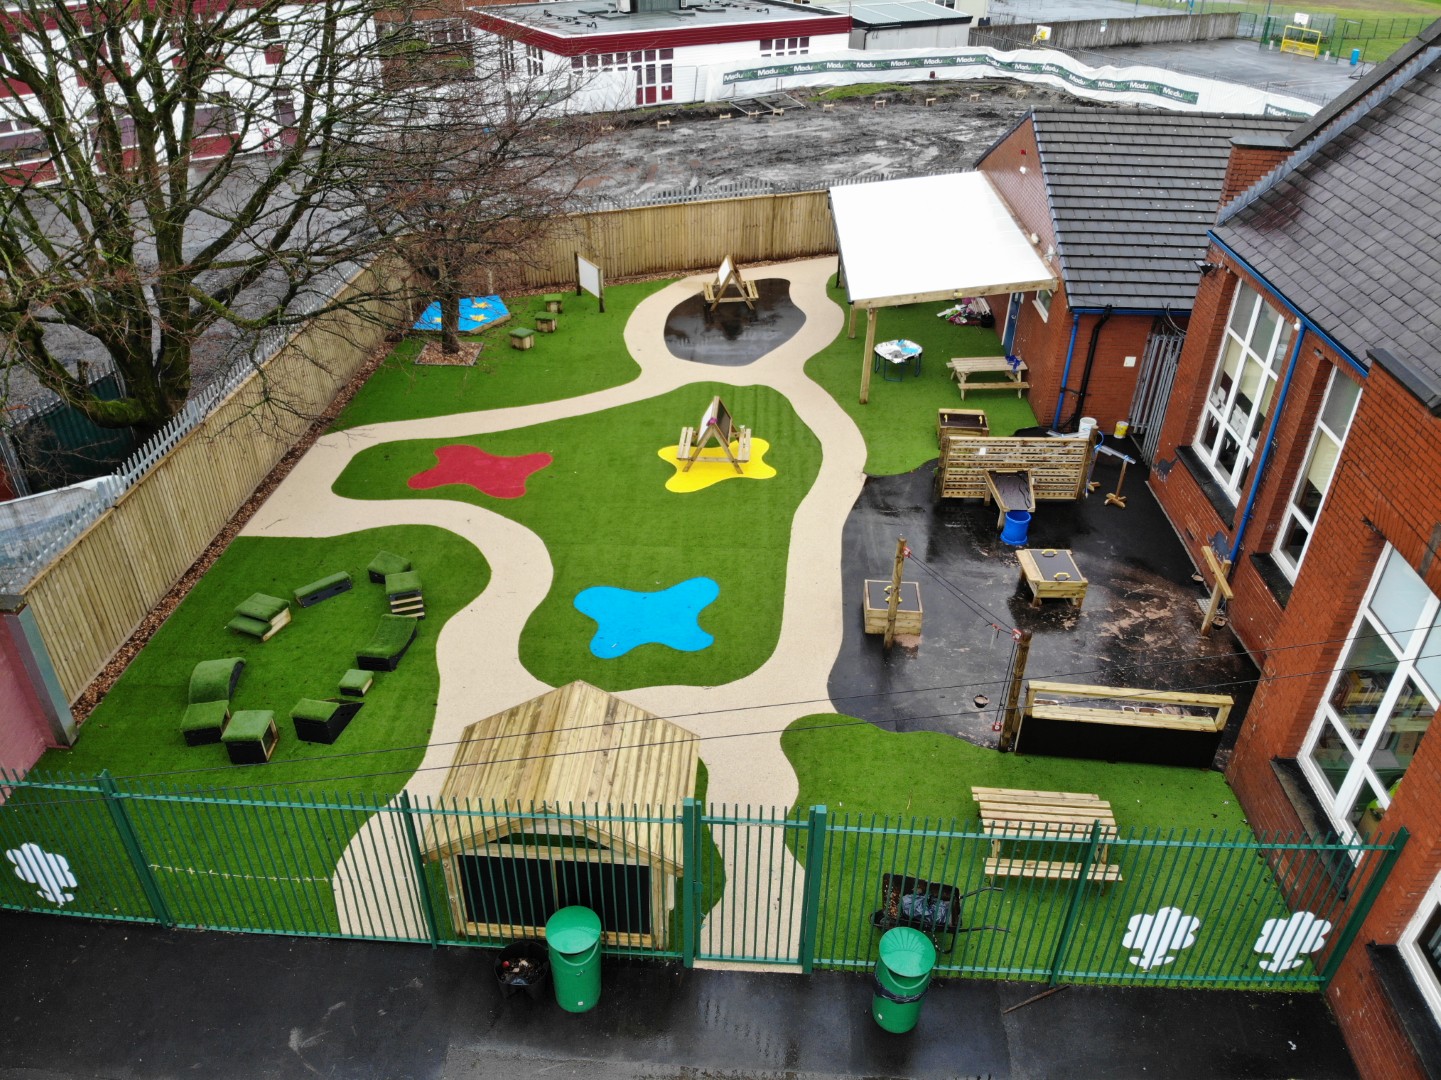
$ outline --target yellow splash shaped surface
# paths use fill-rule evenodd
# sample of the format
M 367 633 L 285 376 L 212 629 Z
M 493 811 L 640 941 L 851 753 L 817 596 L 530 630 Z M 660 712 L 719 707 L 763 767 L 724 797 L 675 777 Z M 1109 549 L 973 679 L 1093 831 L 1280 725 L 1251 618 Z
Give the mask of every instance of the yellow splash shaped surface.
M 684 463 L 677 458 L 678 443 L 658 450 L 658 455 L 677 470 L 666 482 L 666 490 L 681 493 L 698 491 L 727 480 L 742 479 L 765 480 L 776 477 L 776 470 L 764 462 L 764 456 L 771 446 L 766 440 L 752 437 L 750 460 L 741 465 L 742 472 L 738 474 L 732 464 L 727 460 L 695 462 L 687 472 L 682 471 Z M 707 448 L 707 455 L 717 454 L 718 450 L 714 446 Z M 731 444 L 732 453 L 738 452 L 738 441 Z

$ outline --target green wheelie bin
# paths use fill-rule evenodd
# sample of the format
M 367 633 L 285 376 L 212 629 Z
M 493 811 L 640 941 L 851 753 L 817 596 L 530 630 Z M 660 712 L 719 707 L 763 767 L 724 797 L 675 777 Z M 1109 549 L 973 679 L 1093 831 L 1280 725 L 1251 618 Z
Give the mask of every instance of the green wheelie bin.
M 920 1013 L 922 1001 L 932 976 L 936 958 L 935 946 L 925 934 L 913 928 L 897 927 L 886 932 L 880 939 L 879 958 L 874 968 L 872 1011 L 874 1019 L 882 1029 L 894 1033 L 907 1033 L 915 1027 Z
M 583 906 L 569 906 L 556 911 L 546 923 L 545 933 L 556 1000 L 562 1009 L 575 1013 L 586 1012 L 597 1004 L 600 994 L 601 920 L 595 912 Z

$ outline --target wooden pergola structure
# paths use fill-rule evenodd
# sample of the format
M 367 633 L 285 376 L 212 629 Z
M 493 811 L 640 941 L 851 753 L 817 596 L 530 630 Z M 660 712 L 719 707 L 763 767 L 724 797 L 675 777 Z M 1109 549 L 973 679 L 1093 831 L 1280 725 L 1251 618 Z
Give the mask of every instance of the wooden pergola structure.
M 926 302 L 952 303 L 963 298 L 1054 289 L 1058 280 L 1044 257 L 1034 249 L 1039 239 L 1025 233 L 983 172 L 966 172 L 830 188 L 829 197 L 840 255 L 840 277 L 852 306 L 848 336 L 855 338 L 857 310 L 868 312 L 859 401 L 868 403 L 876 335 L 877 315 L 879 308 Z
M 664 948 L 682 864 L 680 816 L 683 800 L 694 795 L 699 760 L 697 736 L 587 683 L 576 681 L 466 727 L 443 785 L 440 808 L 421 838 L 422 853 L 443 866 L 454 927 L 471 936 L 496 939 L 540 936 L 548 917 L 560 908 L 577 903 L 598 911 L 607 944 Z

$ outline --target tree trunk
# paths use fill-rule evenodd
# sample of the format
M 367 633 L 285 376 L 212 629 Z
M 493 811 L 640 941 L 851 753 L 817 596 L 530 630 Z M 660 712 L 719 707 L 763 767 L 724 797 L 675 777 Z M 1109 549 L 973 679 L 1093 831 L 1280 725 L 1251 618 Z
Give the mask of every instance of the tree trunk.
M 460 345 L 458 333 L 460 296 L 447 294 L 441 297 L 441 326 L 442 352 L 451 355 L 459 353 Z

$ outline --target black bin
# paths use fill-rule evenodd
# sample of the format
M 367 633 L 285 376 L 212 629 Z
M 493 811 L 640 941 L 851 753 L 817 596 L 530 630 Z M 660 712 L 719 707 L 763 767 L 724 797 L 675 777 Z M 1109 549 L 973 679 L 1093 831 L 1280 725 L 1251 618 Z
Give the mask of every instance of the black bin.
M 544 942 L 530 939 L 521 939 L 510 944 L 501 950 L 496 959 L 494 969 L 503 996 L 508 997 L 523 991 L 530 999 L 539 999 L 543 994 L 549 979 L 550 969 L 548 950 Z

